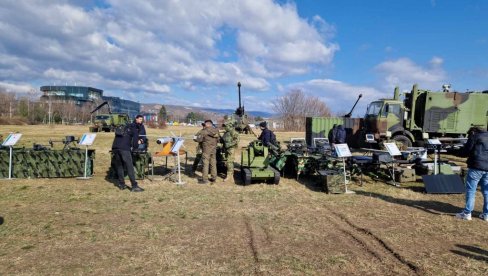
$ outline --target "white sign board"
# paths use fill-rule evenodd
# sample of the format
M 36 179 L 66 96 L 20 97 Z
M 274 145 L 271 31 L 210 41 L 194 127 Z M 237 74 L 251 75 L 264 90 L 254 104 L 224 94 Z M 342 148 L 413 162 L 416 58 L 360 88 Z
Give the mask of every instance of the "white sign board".
M 184 142 L 184 139 L 180 139 L 182 138 L 178 139 L 175 139 L 175 142 L 171 150 L 172 153 L 177 154 L 178 154 L 180 149 Z
M 428 139 L 428 144 L 433 145 L 441 145 L 441 143 L 439 139 Z
M 9 134 L 5 140 L 3 141 L 2 145 L 5 146 L 14 146 L 20 139 L 22 135 L 23 134 L 17 133 L 11 133 L 13 134 Z
M 400 151 L 395 143 L 384 143 L 385 146 L 387 150 L 391 156 L 398 156 L 402 155 Z
M 347 144 L 335 144 L 335 150 L 337 154 L 338 157 L 351 157 L 352 155 L 349 148 Z
M 85 133 L 85 135 L 84 133 L 80 139 L 79 144 L 80 145 L 89 146 L 93 144 L 96 137 L 96 133 Z

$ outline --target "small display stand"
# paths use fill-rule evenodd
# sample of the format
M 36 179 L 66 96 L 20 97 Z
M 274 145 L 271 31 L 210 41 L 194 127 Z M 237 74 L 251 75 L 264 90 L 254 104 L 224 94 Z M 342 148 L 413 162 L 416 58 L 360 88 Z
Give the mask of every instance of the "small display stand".
M 83 134 L 79 141 L 79 145 L 81 146 L 85 146 L 85 157 L 84 176 L 82 177 L 76 177 L 78 178 L 76 179 L 85 180 L 92 178 L 87 176 L 88 164 L 88 148 L 93 144 L 96 137 L 96 133 L 86 133 L 84 134 Z
M 438 139 L 428 139 L 427 142 L 430 145 L 434 148 L 434 175 L 436 175 L 439 173 L 439 169 L 440 155 L 439 157 L 440 148 L 442 144 L 440 140 Z
M 175 184 L 182 185 L 186 183 L 184 182 L 182 182 L 181 179 L 181 175 L 180 156 L 180 149 L 183 145 L 184 141 L 184 139 L 180 137 L 178 137 L 176 138 L 172 148 L 171 149 L 171 153 L 175 154 L 177 157 L 177 162 L 178 178 L 178 182 Z
M 384 145 L 392 158 L 391 164 L 391 168 L 390 172 L 391 172 L 392 183 L 394 186 L 398 186 L 400 185 L 395 182 L 395 161 L 393 157 L 396 156 L 401 156 L 402 154 L 399 149 L 395 143 L 384 143 Z
M 347 194 L 351 194 L 355 192 L 353 191 L 349 191 L 347 188 L 347 182 L 346 165 L 345 160 L 347 157 L 351 157 L 352 155 L 349 148 L 347 144 L 335 144 L 335 149 L 337 156 L 338 157 L 342 159 L 343 165 L 344 182 L 345 188 L 345 193 Z
M 8 180 L 13 180 L 12 176 L 13 158 L 13 147 L 20 139 L 22 135 L 23 134 L 17 133 L 10 133 L 4 141 L 3 140 L 2 146 L 9 147 L 9 167 Z

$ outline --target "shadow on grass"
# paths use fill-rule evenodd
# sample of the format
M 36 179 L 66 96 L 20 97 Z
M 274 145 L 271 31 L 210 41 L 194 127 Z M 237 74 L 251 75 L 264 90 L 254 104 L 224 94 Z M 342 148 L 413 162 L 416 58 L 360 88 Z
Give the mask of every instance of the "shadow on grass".
M 488 262 L 488 251 L 481 248 L 475 246 L 465 245 L 456 244 L 456 247 L 465 250 L 463 251 L 455 249 L 451 250 L 452 253 L 462 256 L 480 261 Z
M 428 200 L 413 200 L 407 199 L 397 198 L 390 196 L 377 193 L 361 191 L 356 191 L 357 196 L 358 195 L 377 198 L 383 200 L 387 202 L 406 206 L 418 209 L 432 214 L 439 215 L 451 214 L 453 215 L 458 212 L 461 208 L 448 203 L 438 201 Z
M 4 222 L 4 218 L 0 216 L 0 224 L 1 226 Z

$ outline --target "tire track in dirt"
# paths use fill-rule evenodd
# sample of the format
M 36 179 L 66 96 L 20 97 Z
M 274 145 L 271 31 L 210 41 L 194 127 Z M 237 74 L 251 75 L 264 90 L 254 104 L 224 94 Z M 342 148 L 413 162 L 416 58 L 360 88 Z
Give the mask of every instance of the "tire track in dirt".
M 252 254 L 254 262 L 254 271 L 255 275 L 260 273 L 259 265 L 260 267 L 260 262 L 258 252 L 258 247 L 257 247 L 255 234 L 250 221 L 249 217 L 245 216 L 244 216 L 243 220 L 245 225 L 246 233 L 248 240 L 248 245 Z
M 330 210 L 327 206 L 322 206 L 328 211 L 323 213 L 335 227 L 350 238 L 372 256 L 382 263 L 388 266 L 392 264 L 392 261 L 399 264 L 410 274 L 421 275 L 423 274 L 419 267 L 407 260 L 392 248 L 386 244 L 387 243 L 367 229 L 358 226 L 354 224 L 343 215 Z

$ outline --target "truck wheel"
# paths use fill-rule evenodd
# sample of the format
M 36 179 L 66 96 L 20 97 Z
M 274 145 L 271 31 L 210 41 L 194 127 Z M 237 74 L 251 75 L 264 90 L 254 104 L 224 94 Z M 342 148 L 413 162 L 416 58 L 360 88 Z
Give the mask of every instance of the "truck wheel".
M 411 141 L 407 136 L 403 135 L 397 135 L 393 137 L 393 139 L 397 145 L 400 150 L 406 150 L 407 148 L 412 146 L 412 142 Z

